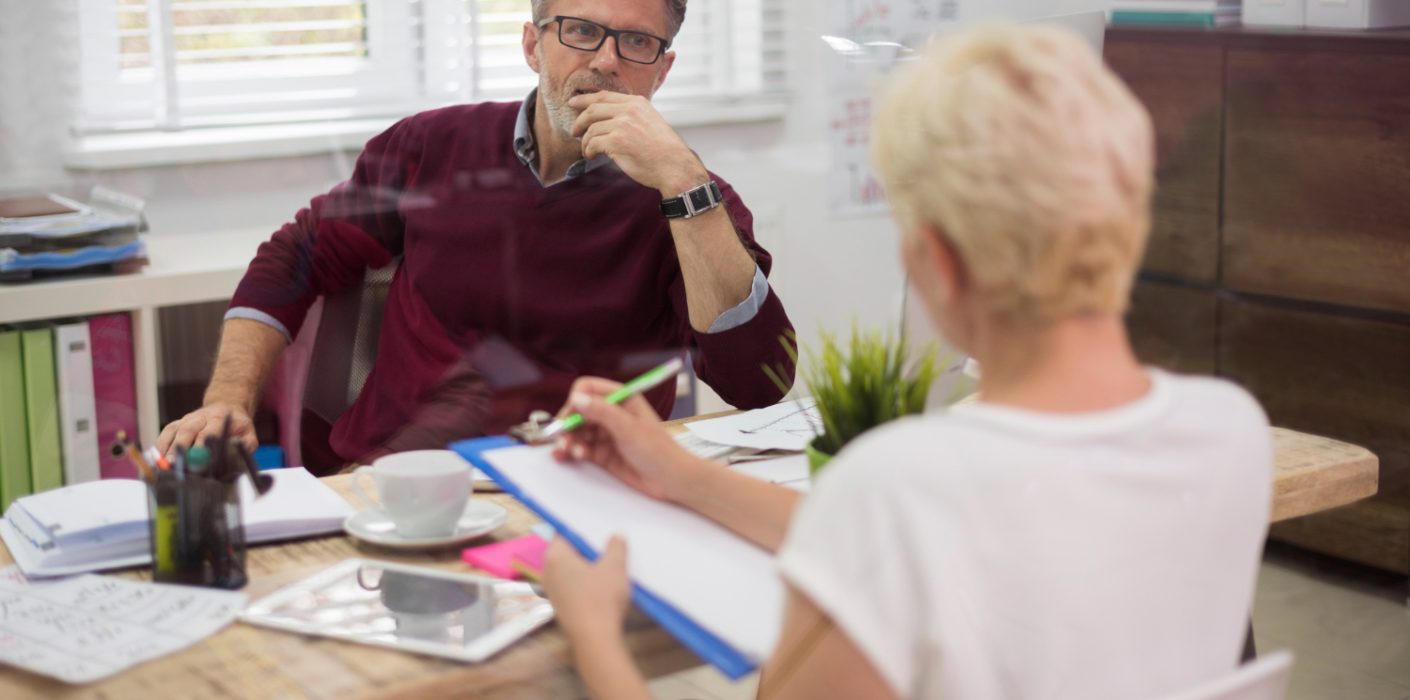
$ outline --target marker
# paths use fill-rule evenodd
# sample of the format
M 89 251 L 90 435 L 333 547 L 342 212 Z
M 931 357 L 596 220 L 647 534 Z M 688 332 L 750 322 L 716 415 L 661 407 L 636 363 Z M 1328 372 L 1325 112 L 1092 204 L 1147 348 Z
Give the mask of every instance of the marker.
M 171 463 L 157 450 L 155 446 L 149 446 L 146 451 L 145 455 L 150 463 L 156 467 L 164 471 L 171 469 Z
M 604 398 L 606 402 L 613 405 L 618 404 L 630 397 L 651 389 L 680 374 L 684 369 L 684 362 L 678 356 L 635 378 Z M 509 433 L 511 437 L 528 444 L 539 444 L 551 441 L 562 434 L 574 430 L 583 424 L 584 419 L 581 414 L 576 412 L 566 417 L 544 424 L 531 418 L 528 422 L 510 428 Z

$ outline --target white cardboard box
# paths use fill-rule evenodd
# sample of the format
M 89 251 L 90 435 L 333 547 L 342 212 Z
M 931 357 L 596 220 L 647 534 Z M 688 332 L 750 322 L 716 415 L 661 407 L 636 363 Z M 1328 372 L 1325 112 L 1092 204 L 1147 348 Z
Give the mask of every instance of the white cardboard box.
M 1410 25 L 1410 0 L 1306 0 L 1306 26 L 1357 29 L 1382 28 Z
M 1242 8 L 1242 21 L 1244 25 L 1255 26 L 1305 26 L 1305 3 L 1319 0 L 1244 0 Z

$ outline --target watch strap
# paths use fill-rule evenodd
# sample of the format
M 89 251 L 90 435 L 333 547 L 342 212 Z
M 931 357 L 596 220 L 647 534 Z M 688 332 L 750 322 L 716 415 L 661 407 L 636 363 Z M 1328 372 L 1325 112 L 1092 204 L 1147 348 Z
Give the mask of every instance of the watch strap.
M 661 212 L 668 218 L 690 218 L 713 209 L 723 203 L 723 194 L 714 180 L 688 191 L 677 197 L 663 200 L 660 204 Z

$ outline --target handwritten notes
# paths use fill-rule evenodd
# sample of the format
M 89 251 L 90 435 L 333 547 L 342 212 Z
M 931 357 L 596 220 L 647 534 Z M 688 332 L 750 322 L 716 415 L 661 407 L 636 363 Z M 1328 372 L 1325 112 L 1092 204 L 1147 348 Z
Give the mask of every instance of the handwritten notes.
M 92 575 L 52 581 L 29 581 L 13 566 L 0 571 L 0 662 L 73 684 L 98 680 L 134 665 L 185 648 L 229 624 L 247 601 L 243 593 L 150 583 Z
M 687 430 L 699 437 L 713 443 L 758 449 L 774 449 L 801 452 L 810 440 L 822 431 L 821 422 L 813 398 L 804 398 L 796 401 L 789 401 L 765 408 L 713 419 L 697 421 L 686 424 Z

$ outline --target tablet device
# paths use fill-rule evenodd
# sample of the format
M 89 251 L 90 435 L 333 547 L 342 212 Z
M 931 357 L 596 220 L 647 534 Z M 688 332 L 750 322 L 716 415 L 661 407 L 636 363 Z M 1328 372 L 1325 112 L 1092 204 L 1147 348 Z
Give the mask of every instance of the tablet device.
M 484 661 L 553 618 L 550 601 L 538 595 L 531 584 L 371 560 L 349 559 L 305 580 L 285 587 L 250 605 L 239 617 L 246 623 L 470 662 Z

